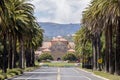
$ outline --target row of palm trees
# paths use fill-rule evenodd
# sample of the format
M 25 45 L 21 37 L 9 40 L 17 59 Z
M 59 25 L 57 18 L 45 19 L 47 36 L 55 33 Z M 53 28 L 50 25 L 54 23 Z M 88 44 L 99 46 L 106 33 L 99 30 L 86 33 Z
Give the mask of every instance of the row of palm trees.
M 5 74 L 7 72 L 7 68 L 11 68 L 10 69 L 17 67 L 21 68 L 25 68 L 25 66 L 30 67 L 35 65 L 34 62 L 34 51 L 37 47 L 41 45 L 43 38 L 43 31 L 40 27 L 36 21 L 36 20 L 33 14 L 34 12 L 34 6 L 31 4 L 26 0 L 0 0 L 0 42 L 2 45 L 0 46 L 3 46 L 1 50 L 2 50 L 2 53 L 0 53 L 2 56 L 2 69 Z
M 84 31 L 83 31 L 85 38 L 80 41 L 83 41 L 90 40 L 92 45 L 93 55 L 93 69 L 96 70 L 96 69 L 100 70 L 101 66 L 98 62 L 98 60 L 102 58 L 104 62 L 103 63 L 105 71 L 111 73 L 111 74 L 115 74 L 120 75 L 120 43 L 120 0 L 92 0 L 92 1 L 88 8 L 83 13 L 82 26 L 84 27 Z M 102 48 L 101 37 L 104 36 L 104 41 L 103 45 L 104 45 Z M 105 47 L 103 53 L 102 55 L 101 50 L 104 46 Z M 77 35 L 79 35 L 78 33 Z

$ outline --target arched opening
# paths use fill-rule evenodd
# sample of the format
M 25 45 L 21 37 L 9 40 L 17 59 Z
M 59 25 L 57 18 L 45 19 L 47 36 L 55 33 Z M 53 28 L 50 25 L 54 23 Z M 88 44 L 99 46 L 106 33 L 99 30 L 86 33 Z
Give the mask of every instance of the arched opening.
M 61 58 L 59 57 L 58 56 L 57 61 L 61 61 Z

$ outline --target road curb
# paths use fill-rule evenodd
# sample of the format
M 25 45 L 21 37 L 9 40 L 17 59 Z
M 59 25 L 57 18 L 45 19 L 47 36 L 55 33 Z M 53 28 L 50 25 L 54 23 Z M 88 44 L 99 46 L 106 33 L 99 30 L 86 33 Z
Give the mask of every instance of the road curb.
M 105 80 L 110 80 L 108 79 L 95 74 L 92 72 L 87 71 L 79 68 L 76 69 L 83 71 L 87 73 L 91 73 L 93 76 L 97 76 L 95 77 L 101 78 Z

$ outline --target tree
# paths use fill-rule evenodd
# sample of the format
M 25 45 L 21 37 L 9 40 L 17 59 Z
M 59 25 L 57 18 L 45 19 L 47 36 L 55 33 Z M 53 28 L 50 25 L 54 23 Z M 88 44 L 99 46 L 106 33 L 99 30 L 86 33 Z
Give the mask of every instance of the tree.
M 76 45 L 75 47 L 77 54 L 80 54 L 82 59 L 82 64 L 83 64 L 82 66 L 84 69 L 85 65 L 89 65 L 93 64 L 92 61 L 93 63 L 92 58 L 92 51 L 91 38 L 90 39 L 91 35 L 90 37 L 91 34 L 87 28 L 83 26 L 82 26 L 80 30 L 77 32 L 76 33 L 74 37 L 74 41 Z
M 86 9 L 88 10 L 84 11 L 83 18 L 83 25 L 89 29 L 94 36 L 94 37 L 98 38 L 96 39 L 97 41 L 97 46 L 98 48 L 94 49 L 98 52 L 95 54 L 99 54 L 97 56 L 98 58 L 96 59 L 100 58 L 100 44 L 99 46 L 100 42 L 100 36 L 101 32 L 105 32 L 105 36 L 106 40 L 105 38 L 106 49 L 105 58 L 106 58 L 105 63 L 106 67 L 106 71 L 108 71 L 113 74 L 115 72 L 116 74 L 120 74 L 120 68 L 118 68 L 120 64 L 120 59 L 117 57 L 120 56 L 118 52 L 119 50 L 119 46 L 120 48 L 119 43 L 120 45 L 119 40 L 119 21 L 120 7 L 119 5 L 120 1 L 118 0 L 114 1 L 116 0 L 109 0 L 111 1 L 103 0 L 94 0 L 90 3 L 92 4 Z M 114 55 L 113 51 L 113 31 L 116 30 L 114 33 L 115 35 L 116 33 L 116 52 Z M 112 63 L 116 62 L 115 63 L 115 64 Z M 98 36 L 95 36 L 96 35 Z
M 62 59 L 64 60 L 75 61 L 77 60 L 77 58 L 75 54 L 73 53 L 65 53 L 67 54 L 63 55 Z
M 45 61 L 49 60 L 53 60 L 53 58 L 51 54 L 49 53 L 44 53 L 42 54 L 41 54 L 38 60 L 39 61 L 45 60 Z
M 33 14 L 34 10 L 34 6 L 26 1 L 27 0 L 10 0 L 4 1 L 6 0 L 1 0 L 0 3 L 0 34 L 1 40 L 0 38 L 0 43 L 2 43 L 3 49 L 1 50 L 2 54 L 3 66 L 3 72 L 5 72 L 6 74 L 8 66 L 10 67 L 8 68 L 13 68 L 17 67 L 16 64 L 17 61 L 14 60 L 17 60 L 16 57 L 19 53 L 19 66 L 20 68 L 24 68 L 25 66 L 25 61 L 26 59 L 25 54 L 26 49 L 31 51 L 29 52 L 31 53 L 27 53 L 30 58 L 30 62 L 32 62 L 28 64 L 34 65 L 34 50 L 38 48 L 37 47 L 41 45 L 43 38 L 43 31 L 37 23 L 37 22 Z M 26 65 L 28 62 L 26 61 Z M 7 65 L 8 64 L 10 65 Z

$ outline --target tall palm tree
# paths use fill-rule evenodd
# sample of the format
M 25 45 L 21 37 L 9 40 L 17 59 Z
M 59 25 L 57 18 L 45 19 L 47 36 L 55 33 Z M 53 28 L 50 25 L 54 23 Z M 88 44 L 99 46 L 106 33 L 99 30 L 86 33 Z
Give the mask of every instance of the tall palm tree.
M 91 32 L 93 36 L 91 40 L 94 40 L 92 41 L 93 45 L 93 56 L 94 54 L 93 59 L 94 65 L 93 63 L 94 66 L 93 67 L 96 71 L 97 67 L 99 71 L 100 69 L 100 63 L 99 65 L 97 61 L 99 61 L 97 60 L 101 58 L 100 45 L 100 41 L 101 29 L 98 28 L 102 26 L 100 26 L 101 21 L 101 17 L 98 16 L 100 8 L 99 10 L 98 7 L 99 4 L 101 2 L 97 0 L 93 0 L 92 4 L 85 12 L 84 10 L 83 19 L 83 25 L 85 25 Z
M 120 38 L 119 34 L 120 30 L 119 29 L 119 23 L 120 19 L 119 21 L 120 13 L 120 4 L 119 6 L 120 1 L 118 0 L 114 1 L 116 0 L 93 0 L 93 1 L 88 9 L 85 13 L 83 17 L 84 17 L 83 20 L 83 24 L 93 31 L 93 33 L 99 30 L 101 31 L 104 30 L 106 34 L 105 33 L 106 37 L 105 35 L 106 39 L 105 38 L 106 42 L 106 52 L 107 52 L 109 53 L 105 53 L 106 57 L 106 71 L 110 70 L 108 71 L 113 74 L 114 72 L 114 70 L 116 74 L 120 74 L 120 62 L 119 55 L 120 57 L 119 51 L 120 49 L 119 36 Z M 113 51 L 112 41 L 113 39 L 112 34 L 114 29 L 116 29 L 116 52 L 115 56 L 113 52 L 112 49 Z M 116 62 L 115 63 L 115 64 L 112 63 Z M 114 60 L 115 58 L 115 62 Z M 115 69 L 114 68 L 115 66 Z M 107 69 L 108 68 L 110 69 Z
M 15 58 L 18 51 L 16 49 L 17 45 L 19 46 L 19 66 L 20 68 L 24 68 L 25 67 L 24 62 L 25 64 L 25 53 L 26 45 L 25 47 L 26 42 L 28 45 L 28 43 L 32 46 L 30 48 L 34 49 L 30 52 L 34 53 L 33 50 L 37 47 L 30 44 L 33 44 L 29 41 L 30 42 L 27 42 L 27 40 L 31 40 L 31 42 L 34 38 L 39 37 L 36 35 L 40 35 L 40 39 L 35 39 L 39 41 L 35 43 L 37 44 L 36 45 L 40 44 L 38 42 L 42 43 L 42 37 L 43 39 L 42 33 L 43 31 L 39 28 L 38 28 L 39 26 L 35 20 L 35 17 L 33 15 L 34 9 L 33 5 L 29 3 L 25 0 L 10 0 L 6 1 L 2 0 L 0 2 L 0 36 L 2 36 L 3 40 L 2 38 L 3 43 L 2 41 L 4 47 L 3 54 L 4 52 L 3 57 L 3 72 L 6 72 L 7 70 L 7 65 L 8 61 L 7 60 L 7 54 L 8 56 L 9 62 L 9 68 L 11 68 L 15 67 Z M 31 55 L 33 55 L 32 59 L 33 65 L 34 63 L 34 54 Z M 7 49 L 8 45 L 9 47 L 9 54 L 8 54 Z M 20 44 L 17 44 L 18 42 Z M 27 54 L 30 55 L 32 54 Z M 35 29 L 36 28 L 38 29 Z
M 8 25 L 7 19 L 8 15 L 8 11 L 6 7 L 5 4 L 6 6 L 5 2 L 6 4 L 6 1 L 2 0 L 0 2 L 0 20 L 1 18 L 0 24 L 1 30 L 1 34 L 3 37 L 3 42 L 2 42 L 4 47 L 3 52 L 3 60 L 4 58 L 3 63 L 3 72 L 6 73 L 7 71 L 7 53 L 8 55 L 7 48 L 7 39 Z

